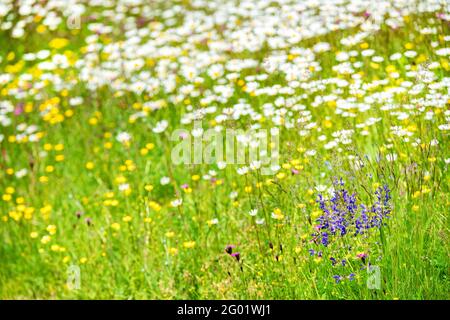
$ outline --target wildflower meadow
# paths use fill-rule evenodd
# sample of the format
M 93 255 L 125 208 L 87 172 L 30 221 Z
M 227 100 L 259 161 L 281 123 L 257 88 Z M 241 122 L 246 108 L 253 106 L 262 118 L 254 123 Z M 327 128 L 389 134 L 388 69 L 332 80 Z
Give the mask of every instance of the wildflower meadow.
M 449 299 L 450 125 L 450 1 L 439 0 L 0 0 L 0 299 L 379 299 L 384 300 Z

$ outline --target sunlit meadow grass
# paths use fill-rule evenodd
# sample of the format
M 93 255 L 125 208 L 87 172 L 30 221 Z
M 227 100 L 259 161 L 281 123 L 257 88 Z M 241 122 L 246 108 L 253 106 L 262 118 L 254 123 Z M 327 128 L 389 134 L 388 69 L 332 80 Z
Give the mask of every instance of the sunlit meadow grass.
M 239 21 L 205 26 L 212 35 L 194 40 L 189 32 L 176 39 L 159 32 L 170 27 L 181 31 L 187 12 L 215 12 L 223 9 L 200 9 L 191 1 L 137 5 L 138 13 L 127 7 L 122 18 L 118 18 L 120 4 L 112 5 L 113 18 L 95 16 L 108 8 L 85 5 L 79 29 L 69 29 L 63 20 L 52 30 L 45 26 L 45 17 L 38 14 L 14 14 L 20 9 L 15 5 L 0 17 L 0 50 L 0 219 L 0 299 L 448 299 L 449 277 L 449 106 L 449 23 L 445 7 L 400 14 L 396 28 L 381 20 L 379 29 L 348 46 L 340 41 L 360 32 L 360 24 L 305 37 L 278 49 L 271 46 L 269 32 L 258 50 L 211 49 L 213 40 L 238 41 L 223 30 L 239 30 L 248 17 L 239 15 Z M 262 175 L 258 168 L 237 172 L 251 164 L 230 164 L 224 167 L 213 164 L 174 165 L 171 152 L 177 142 L 169 139 L 173 129 L 192 129 L 192 122 L 181 121 L 195 111 L 213 106 L 217 109 L 201 116 L 203 128 L 247 128 L 256 124 L 266 129 L 280 128 L 280 163 L 273 175 Z M 391 210 L 381 224 L 355 236 L 355 222 L 350 223 L 345 235 L 328 233 L 330 242 L 326 245 L 313 235 L 323 233 L 318 221 L 326 215 L 319 205 L 320 195 L 331 200 L 341 178 L 349 195 L 354 194 L 358 204 L 373 205 L 377 202 L 376 190 L 388 186 L 391 198 L 381 210 Z M 161 52 L 149 50 L 134 61 L 132 57 L 145 41 L 127 51 L 130 29 L 155 31 L 137 36 L 157 42 Z M 201 51 L 219 54 L 217 61 L 194 66 L 195 78 L 178 70 L 192 59 L 202 61 L 211 57 L 197 58 Z M 234 71 L 216 71 L 211 65 L 224 64 L 233 59 L 255 59 L 256 65 Z M 241 115 L 222 122 L 217 117 L 240 103 L 249 104 L 254 113 Z M 306 65 L 296 85 L 282 69 L 282 64 Z M 311 49 L 318 43 L 329 43 L 330 49 L 315 52 L 313 59 L 301 60 L 309 55 L 291 48 Z M 4 23 L 27 20 L 22 36 L 14 36 Z M 370 266 L 378 266 L 380 287 L 369 288 Z M 79 268 L 79 288 L 71 288 L 69 282 L 71 265 Z M 293 92 L 259 92 L 251 86 L 256 81 L 261 89 L 278 85 Z M 157 90 L 132 87 L 162 76 Z M 344 61 L 362 64 L 347 73 L 335 69 Z M 46 49 L 50 53 L 38 62 L 24 55 Z M 56 57 L 65 61 L 62 65 L 49 67 L 41 64 Z M 235 89 L 229 96 L 218 92 L 218 84 Z M 166 13 L 179 5 L 173 25 Z M 360 52 L 370 49 L 383 60 L 378 60 Z M 281 64 L 266 57 L 277 54 L 285 58 Z M 353 50 L 358 53 L 337 61 L 337 56 Z M 119 71 L 113 78 L 95 69 Z M 160 71 L 172 62 L 179 66 L 170 71 Z M 150 71 L 150 78 L 136 76 L 139 71 Z M 95 36 L 94 22 L 104 23 Z M 143 64 L 127 71 L 126 63 Z M 339 209 L 348 214 L 345 202 L 339 202 Z M 157 131 L 162 121 L 168 121 L 168 127 Z M 268 75 L 258 80 L 246 77 L 253 75 Z M 170 90 L 170 73 L 177 75 Z M 421 32 L 425 27 L 435 28 L 434 32 Z M 338 80 L 317 85 L 321 79 Z M 400 59 L 389 58 L 395 53 L 402 53 Z M 224 99 L 206 100 L 214 94 Z M 110 44 L 120 44 L 113 49 L 104 49 Z M 164 46 L 182 49 L 163 51 Z M 192 34 L 203 34 L 193 26 Z M 145 7 L 156 10 L 146 14 Z M 271 7 L 281 10 L 275 1 Z M 321 10 L 312 6 L 312 14 Z M 125 22 L 128 15 L 133 27 Z M 350 87 L 360 80 L 363 85 Z

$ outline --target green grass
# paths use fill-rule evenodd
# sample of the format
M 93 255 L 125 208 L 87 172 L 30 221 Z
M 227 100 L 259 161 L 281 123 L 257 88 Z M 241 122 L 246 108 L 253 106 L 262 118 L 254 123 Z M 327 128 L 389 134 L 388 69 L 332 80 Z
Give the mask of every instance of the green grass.
M 336 93 L 337 86 L 329 84 L 317 92 L 296 88 L 299 103 L 305 105 L 317 125 L 306 137 L 298 134 L 302 127 L 286 128 L 280 125 L 280 172 L 266 177 L 256 170 L 244 175 L 236 174 L 237 164 L 220 171 L 215 164 L 174 165 L 169 155 L 175 143 L 168 140 L 170 132 L 179 128 L 192 129 L 192 125 L 180 124 L 189 104 L 200 109 L 202 96 L 173 101 L 175 93 L 137 94 L 124 90 L 120 96 L 110 87 L 104 86 L 93 91 L 78 76 L 80 71 L 73 65 L 67 68 L 50 71 L 66 82 L 76 81 L 66 92 L 50 82 L 41 89 L 22 98 L 13 90 L 22 85 L 14 80 L 0 86 L 1 101 L 29 104 L 29 110 L 12 118 L 12 126 L 0 127 L 4 140 L 0 144 L 0 298 L 5 299 L 422 299 L 449 299 L 449 176 L 448 172 L 449 146 L 448 130 L 440 130 L 437 126 L 448 122 L 449 97 L 445 87 L 432 92 L 427 88 L 417 96 L 399 92 L 391 101 L 399 105 L 399 111 L 409 112 L 408 103 L 433 113 L 433 121 L 424 120 L 424 110 L 401 121 L 390 111 L 382 111 L 383 102 L 374 102 L 370 110 L 363 112 L 353 109 L 355 118 L 345 118 L 336 113 L 336 104 L 324 102 L 313 108 L 316 97 Z M 431 14 L 408 17 L 404 26 L 395 31 L 384 24 L 381 30 L 363 41 L 385 60 L 373 68 L 368 57 L 360 58 L 363 83 L 388 78 L 390 83 L 356 96 L 346 87 L 339 98 L 353 96 L 361 103 L 367 95 L 400 85 L 401 81 L 389 77 L 385 68 L 392 63 L 405 81 L 406 64 L 414 68 L 426 61 L 437 61 L 440 65 L 433 71 L 438 82 L 449 75 L 449 57 L 438 56 L 429 43 L 434 40 L 442 47 L 448 46 L 449 24 Z M 311 242 L 316 218 L 320 215 L 316 185 L 331 185 L 335 177 L 342 177 L 348 190 L 355 193 L 361 203 L 372 204 L 377 186 L 387 185 L 392 191 L 392 211 L 383 228 L 372 229 L 366 237 L 349 235 L 336 239 L 328 247 Z M 8 67 L 22 61 L 22 54 L 49 48 L 48 42 L 55 37 L 71 39 L 67 47 L 51 50 L 51 54 L 62 53 L 80 60 L 85 59 L 84 40 L 90 32 L 85 25 L 75 33 L 62 26 L 54 32 L 34 33 L 37 23 L 31 25 L 24 38 L 12 39 L 7 30 L 0 33 L 1 73 L 10 73 L 15 80 L 22 74 L 33 74 L 32 84 L 40 81 L 36 62 L 27 62 L 16 72 Z M 340 39 L 356 32 L 351 29 L 305 40 L 296 46 L 308 48 L 321 41 L 329 42 L 333 49 L 315 56 L 323 70 L 312 74 L 312 81 L 336 77 L 352 82 L 351 75 L 338 75 L 332 69 L 337 51 L 362 50 L 359 43 L 349 49 L 340 45 Z M 213 103 L 219 111 L 244 99 L 258 112 L 281 95 L 251 95 L 236 81 L 235 90 L 227 103 Z M 318 138 L 345 129 L 355 129 L 351 144 L 325 150 Z M 373 291 L 367 287 L 367 263 L 356 256 L 368 252 L 370 263 L 381 268 L 381 288 Z M 247 128 L 255 122 L 268 129 L 277 126 L 269 116 L 257 122 L 245 116 L 238 120 L 225 122 L 225 128 Z M 17 141 L 17 124 L 38 125 L 39 142 Z M 163 100 L 166 106 L 141 119 L 130 121 L 130 116 L 142 109 L 142 102 Z M 79 291 L 67 288 L 67 269 L 76 264 L 81 269 L 81 285 Z M 448 98 L 445 106 L 421 105 L 416 100 L 437 92 Z M 259 61 L 272 53 L 266 45 L 264 51 L 229 53 L 227 58 L 254 58 Z M 409 41 L 418 54 L 414 59 L 387 60 L 392 53 L 404 51 Z M 272 73 L 261 86 L 288 85 L 282 73 Z M 382 120 L 367 128 L 368 136 L 361 135 L 356 125 L 372 117 Z M 408 142 L 392 133 L 391 126 L 402 126 L 413 134 Z M 203 71 L 204 83 L 196 85 L 202 93 L 218 84 Z M 164 134 L 154 134 L 151 129 L 162 119 L 169 120 L 169 127 Z M 417 31 L 426 25 L 432 18 L 438 34 L 422 35 Z M 128 146 L 118 142 L 115 136 L 122 131 L 130 132 L 132 139 Z M 337 253 L 349 263 L 344 267 L 332 266 L 329 259 Z M 227 244 L 233 244 L 240 253 L 240 261 L 224 252 Z M 122 32 L 103 37 L 103 44 L 125 39 Z M 355 273 L 355 280 L 335 282 L 333 275 Z M 266 223 L 258 226 L 248 212 L 257 207 L 259 218 L 264 217 Z M 215 112 L 202 120 L 204 129 L 215 126 Z M 348 156 L 361 157 L 364 167 L 356 170 Z M 41 112 L 49 103 L 57 116 L 48 118 Z M 80 96 L 85 101 L 79 106 L 69 106 L 69 98 Z M 245 76 L 259 73 L 252 68 L 241 72 L 239 77 L 245 85 Z M 210 170 L 217 171 L 216 181 L 202 179 Z M 172 208 L 170 202 L 179 196 L 184 200 L 180 207 Z M 132 193 L 121 192 L 117 187 L 126 181 Z M 25 167 L 29 174 L 19 179 L 14 175 Z M 323 252 L 322 258 L 309 256 L 310 249 Z M 270 217 L 278 208 L 283 216 L 279 221 Z M 177 89 L 190 82 L 179 75 Z M 163 175 L 172 178 L 169 185 L 160 185 Z M 388 153 L 396 153 L 397 159 L 391 162 L 385 160 Z M 317 154 L 309 157 L 305 151 L 315 149 Z M 296 110 L 287 120 L 300 118 Z M 15 57 L 8 62 L 7 55 L 15 51 Z M 142 69 L 156 72 L 151 64 Z M 411 144 L 418 137 L 421 141 L 416 147 Z M 191 193 L 181 187 L 188 183 Z M 235 199 L 230 198 L 231 192 L 238 192 Z M 93 169 L 85 166 L 92 161 Z M 300 173 L 291 174 L 294 167 Z M 217 217 L 218 224 L 210 224 Z

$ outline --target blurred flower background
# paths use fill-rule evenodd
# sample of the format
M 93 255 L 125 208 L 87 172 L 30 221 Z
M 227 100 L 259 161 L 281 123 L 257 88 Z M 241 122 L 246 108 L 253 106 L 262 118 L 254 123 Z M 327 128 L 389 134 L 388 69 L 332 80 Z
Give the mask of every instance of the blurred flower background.
M 109 299 L 449 299 L 449 213 L 450 47 L 450 2 L 443 0 L 304 0 L 158 0 L 0 0 L 0 295 L 4 299 Z M 243 129 L 239 141 L 249 148 L 262 148 L 259 137 L 244 130 L 266 130 L 279 138 L 278 164 L 270 166 L 271 174 L 262 173 L 261 162 L 230 163 L 214 157 L 209 163 L 175 164 L 170 154 L 179 141 L 194 143 L 187 137 L 202 137 L 208 128 L 223 135 L 227 129 Z M 381 279 L 379 289 L 367 286 L 369 268 L 379 267 Z M 79 286 L 67 285 L 67 270 L 79 270 Z M 169 136 L 177 129 L 184 129 L 175 142 Z M 263 153 L 276 152 L 271 142 Z

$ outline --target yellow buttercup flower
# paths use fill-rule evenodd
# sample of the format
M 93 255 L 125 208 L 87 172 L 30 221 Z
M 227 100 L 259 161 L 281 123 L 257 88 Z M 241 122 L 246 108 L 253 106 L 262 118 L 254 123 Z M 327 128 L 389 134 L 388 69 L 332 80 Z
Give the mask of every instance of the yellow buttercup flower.
M 169 231 L 165 233 L 165 236 L 169 238 L 170 238 L 174 237 L 175 233 L 173 231 Z
M 412 197 L 415 198 L 419 197 L 421 195 L 421 191 L 415 191 Z
M 112 223 L 111 226 L 111 228 L 117 231 L 121 230 L 120 229 L 120 224 L 118 223 Z
M 144 222 L 147 223 L 151 223 L 153 221 L 152 218 L 148 217 L 146 217 L 145 219 L 144 217 Z
M 68 45 L 69 44 L 69 40 L 62 38 L 55 38 L 49 42 L 49 47 L 55 49 L 60 49 Z
M 154 201 L 150 201 L 149 203 L 149 207 L 154 210 L 156 211 L 160 211 L 161 210 L 161 206 L 156 202 Z
M 313 211 L 311 214 L 311 219 L 315 221 L 318 217 L 319 218 L 322 213 L 321 211 L 315 210 L 317 211 Z
M 5 190 L 6 193 L 9 194 L 14 194 L 15 192 L 15 188 L 13 187 L 7 187 Z
M 183 247 L 190 249 L 190 248 L 194 248 L 196 244 L 196 242 L 194 241 L 188 241 L 183 243 Z
M 41 24 L 36 28 L 36 31 L 41 34 L 45 32 L 47 29 L 47 27 L 45 25 Z
M 277 208 L 275 208 L 272 213 L 272 217 L 273 219 L 280 220 L 284 219 L 284 215 L 282 213 L 281 209 Z
M 278 172 L 280 173 L 276 174 L 277 179 L 281 180 L 285 178 L 286 176 L 287 175 L 283 172 Z
M 55 225 L 48 225 L 46 229 L 47 231 L 50 235 L 54 235 L 55 234 L 57 229 Z

